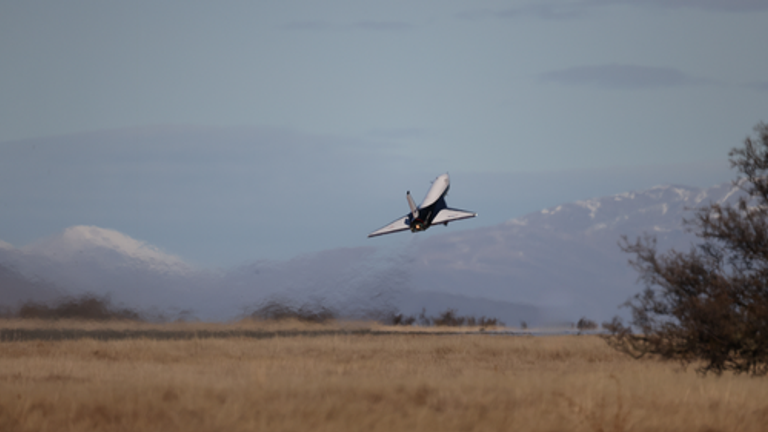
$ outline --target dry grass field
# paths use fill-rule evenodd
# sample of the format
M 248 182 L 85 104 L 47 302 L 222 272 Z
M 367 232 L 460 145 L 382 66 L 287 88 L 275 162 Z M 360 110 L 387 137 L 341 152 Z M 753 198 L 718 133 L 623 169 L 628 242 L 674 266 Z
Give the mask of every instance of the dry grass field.
M 451 334 L 375 333 L 386 328 L 369 326 L 375 332 L 349 333 L 365 324 L 313 326 L 299 323 L 261 324 L 92 324 L 10 321 L 0 322 L 0 329 L 67 328 L 129 330 L 138 328 L 187 331 L 249 329 L 256 331 L 303 330 L 308 332 L 260 338 L 240 336 L 161 340 L 146 337 L 115 340 L 5 340 L 0 343 L 0 431 L 496 431 L 768 431 L 768 380 L 729 375 L 701 377 L 674 364 L 648 360 L 637 361 L 613 351 L 597 336 L 553 336 L 541 337 L 480 334 Z M 314 329 L 337 331 L 313 336 Z

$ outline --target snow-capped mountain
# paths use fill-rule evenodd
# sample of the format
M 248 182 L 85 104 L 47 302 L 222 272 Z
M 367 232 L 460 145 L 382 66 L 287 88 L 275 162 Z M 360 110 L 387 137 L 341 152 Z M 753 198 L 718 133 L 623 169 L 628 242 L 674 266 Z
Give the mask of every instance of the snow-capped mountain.
M 58 262 L 72 262 L 85 261 L 96 262 L 105 267 L 141 265 L 159 271 L 181 273 L 192 269 L 181 258 L 163 252 L 157 248 L 142 241 L 136 240 L 117 231 L 93 226 L 72 226 L 59 235 L 55 235 L 21 248 L 21 252 L 42 256 Z
M 523 320 L 534 322 L 539 315 L 537 307 L 435 292 L 415 292 L 408 287 L 403 257 L 382 256 L 375 248 L 341 248 L 301 256 L 285 261 L 260 261 L 226 270 L 211 270 L 196 268 L 185 263 L 176 257 L 118 232 L 94 227 L 72 227 L 61 234 L 18 249 L 9 247 L 0 251 L 0 305 L 15 306 L 27 300 L 46 301 L 65 294 L 76 295 L 87 293 L 110 296 L 116 304 L 172 315 L 185 310 L 202 319 L 229 319 L 253 309 L 266 301 L 278 301 L 295 306 L 305 305 L 330 307 L 345 316 L 357 318 L 376 316 L 383 312 L 399 312 L 416 316 L 424 306 L 430 315 L 435 315 L 450 307 L 464 314 L 492 316 L 511 323 Z
M 178 257 L 116 231 L 90 226 L 74 226 L 57 235 L 20 248 L 0 242 L 0 304 L 18 303 L 24 299 L 49 298 L 53 292 L 109 294 L 115 302 L 145 310 L 152 307 L 162 312 L 189 310 L 204 319 L 226 319 L 248 310 L 266 299 L 275 298 L 297 303 L 321 303 L 351 316 L 369 311 L 398 309 L 410 315 L 425 306 L 433 316 L 449 306 L 462 314 L 495 316 L 509 323 L 575 320 L 582 316 L 601 321 L 618 313 L 617 306 L 642 288 L 635 283 L 638 274 L 626 264 L 629 257 L 617 245 L 623 235 L 632 240 L 646 232 L 657 235 L 659 250 L 689 248 L 695 237 L 685 231 L 681 219 L 694 216 L 690 209 L 707 203 L 734 201 L 740 192 L 728 184 L 705 189 L 680 186 L 665 186 L 554 206 L 495 226 L 415 238 L 408 250 L 392 255 L 373 247 L 333 249 L 280 262 L 260 261 L 226 270 L 203 269 L 188 264 Z
M 659 186 L 643 191 L 622 193 L 617 195 L 580 201 L 561 205 L 509 221 L 505 225 L 545 231 L 583 235 L 586 238 L 598 236 L 603 233 L 625 232 L 629 234 L 639 231 L 661 233 L 680 231 L 682 218 L 690 219 L 693 215 L 691 210 L 711 202 L 723 203 L 737 198 L 739 190 L 728 183 L 705 189 L 682 186 Z
M 739 190 L 728 183 L 706 189 L 681 186 L 658 186 L 645 191 L 631 192 L 559 205 L 495 226 L 431 237 L 420 243 L 412 270 L 415 283 L 454 293 L 474 292 L 477 296 L 552 306 L 570 311 L 569 319 L 577 319 L 582 315 L 602 320 L 618 312 L 616 307 L 642 288 L 635 283 L 638 275 L 627 263 L 630 256 L 621 251 L 618 244 L 623 235 L 632 241 L 647 232 L 657 237 L 659 250 L 676 249 L 687 250 L 696 239 L 681 223 L 684 218 L 691 219 L 694 215 L 691 209 L 713 202 L 732 202 L 738 197 Z
M 26 300 L 48 300 L 51 295 L 43 295 L 40 287 L 55 288 L 55 293 L 79 296 L 86 293 L 109 296 L 116 304 L 169 315 L 186 310 L 202 319 L 228 319 L 248 311 L 265 300 L 274 299 L 295 304 L 320 304 L 351 314 L 391 308 L 392 293 L 403 289 L 400 285 L 387 283 L 396 272 L 376 266 L 375 248 L 334 249 L 278 262 L 260 261 L 226 270 L 201 268 L 186 263 L 178 257 L 116 231 L 92 226 L 75 226 L 67 229 L 62 233 L 20 248 L 9 246 L 0 250 L 0 305 L 15 306 Z
M 109 295 L 116 301 L 135 307 L 173 308 L 181 301 L 187 303 L 186 295 L 201 290 L 206 280 L 206 272 L 196 269 L 179 258 L 163 252 L 155 247 L 114 230 L 90 226 L 74 226 L 61 233 L 20 248 L 8 247 L 0 248 L 0 264 L 10 271 L 15 279 L 21 278 L 38 286 L 53 288 L 60 294 L 77 295 L 88 293 L 99 295 Z M 16 304 L 26 299 L 38 300 L 41 296 L 33 293 L 33 288 L 25 288 L 30 295 L 22 295 L 17 287 L 12 296 L 9 292 L 0 299 L 0 303 L 8 305 Z M 9 276 L 0 282 L 7 286 L 11 284 Z M 22 286 L 14 281 L 14 287 Z

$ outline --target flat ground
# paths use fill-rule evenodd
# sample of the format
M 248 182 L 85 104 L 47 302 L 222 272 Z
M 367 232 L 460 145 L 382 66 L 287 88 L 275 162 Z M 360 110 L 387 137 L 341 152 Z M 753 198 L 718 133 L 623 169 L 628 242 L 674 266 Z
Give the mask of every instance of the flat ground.
M 366 325 L 316 327 L 287 322 L 277 326 L 241 324 L 227 326 L 207 324 L 176 324 L 164 326 L 125 324 L 91 324 L 2 321 L 0 329 L 77 328 L 88 330 L 208 331 L 213 332 L 239 331 L 274 332 L 266 338 L 216 334 L 188 339 L 159 339 L 146 336 L 124 339 L 20 340 L 0 342 L 0 431 L 347 431 L 459 430 L 464 431 L 765 431 L 768 426 L 768 380 L 730 375 L 701 377 L 674 364 L 651 360 L 634 360 L 614 351 L 596 336 L 524 336 L 469 334 L 380 334 L 360 331 Z M 335 330 L 331 333 L 312 334 L 316 330 Z

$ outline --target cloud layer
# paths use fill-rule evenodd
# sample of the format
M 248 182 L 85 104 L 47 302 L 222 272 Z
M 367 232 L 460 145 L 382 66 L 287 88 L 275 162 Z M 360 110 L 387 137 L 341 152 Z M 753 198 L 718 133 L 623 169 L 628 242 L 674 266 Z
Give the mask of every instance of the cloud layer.
M 580 66 L 546 72 L 539 75 L 539 79 L 544 82 L 572 85 L 590 86 L 614 89 L 648 89 L 681 86 L 695 84 L 698 80 L 674 68 L 660 67 L 654 67 L 626 64 L 604 64 L 606 65 Z
M 458 18 L 467 19 L 498 18 L 502 19 L 531 18 L 547 20 L 560 20 L 586 17 L 590 12 L 602 7 L 621 5 L 627 5 L 639 7 L 671 9 L 697 9 L 715 12 L 744 13 L 764 11 L 768 10 L 768 2 L 760 0 L 626 0 L 583 0 L 570 2 L 539 2 L 526 4 L 521 6 L 499 9 L 477 9 L 465 11 L 458 14 Z
M 303 21 L 291 21 L 283 26 L 284 30 L 299 31 L 329 31 L 354 30 L 384 32 L 410 30 L 415 26 L 407 22 L 401 21 L 366 20 L 362 20 L 349 23 L 335 23 L 330 21 L 320 20 L 305 20 Z
M 629 4 L 639 6 L 649 6 L 667 8 L 691 8 L 716 11 L 729 12 L 752 12 L 768 10 L 768 2 L 761 0 L 624 0 L 619 3 Z M 602 0 L 585 1 L 584 4 L 595 4 L 604 5 L 615 4 L 618 2 Z
M 531 4 L 515 7 L 496 10 L 486 9 L 478 9 L 461 12 L 457 16 L 462 19 L 474 20 L 488 18 L 510 19 L 528 17 L 547 20 L 559 20 L 576 18 L 584 16 L 589 9 L 582 4 L 574 4 L 564 5 L 561 3 L 554 3 L 540 2 L 542 3 Z

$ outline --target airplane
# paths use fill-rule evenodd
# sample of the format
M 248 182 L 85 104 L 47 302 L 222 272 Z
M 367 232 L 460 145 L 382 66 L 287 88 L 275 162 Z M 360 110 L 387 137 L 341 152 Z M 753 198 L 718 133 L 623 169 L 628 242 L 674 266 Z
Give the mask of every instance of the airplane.
M 369 234 L 369 238 L 402 231 L 410 229 L 413 233 L 426 230 L 433 225 L 443 224 L 447 226 L 451 222 L 475 217 L 478 213 L 446 207 L 445 197 L 450 187 L 450 176 L 446 173 L 437 177 L 433 183 L 422 203 L 417 207 L 409 191 L 406 195 L 411 212 L 387 225 Z

